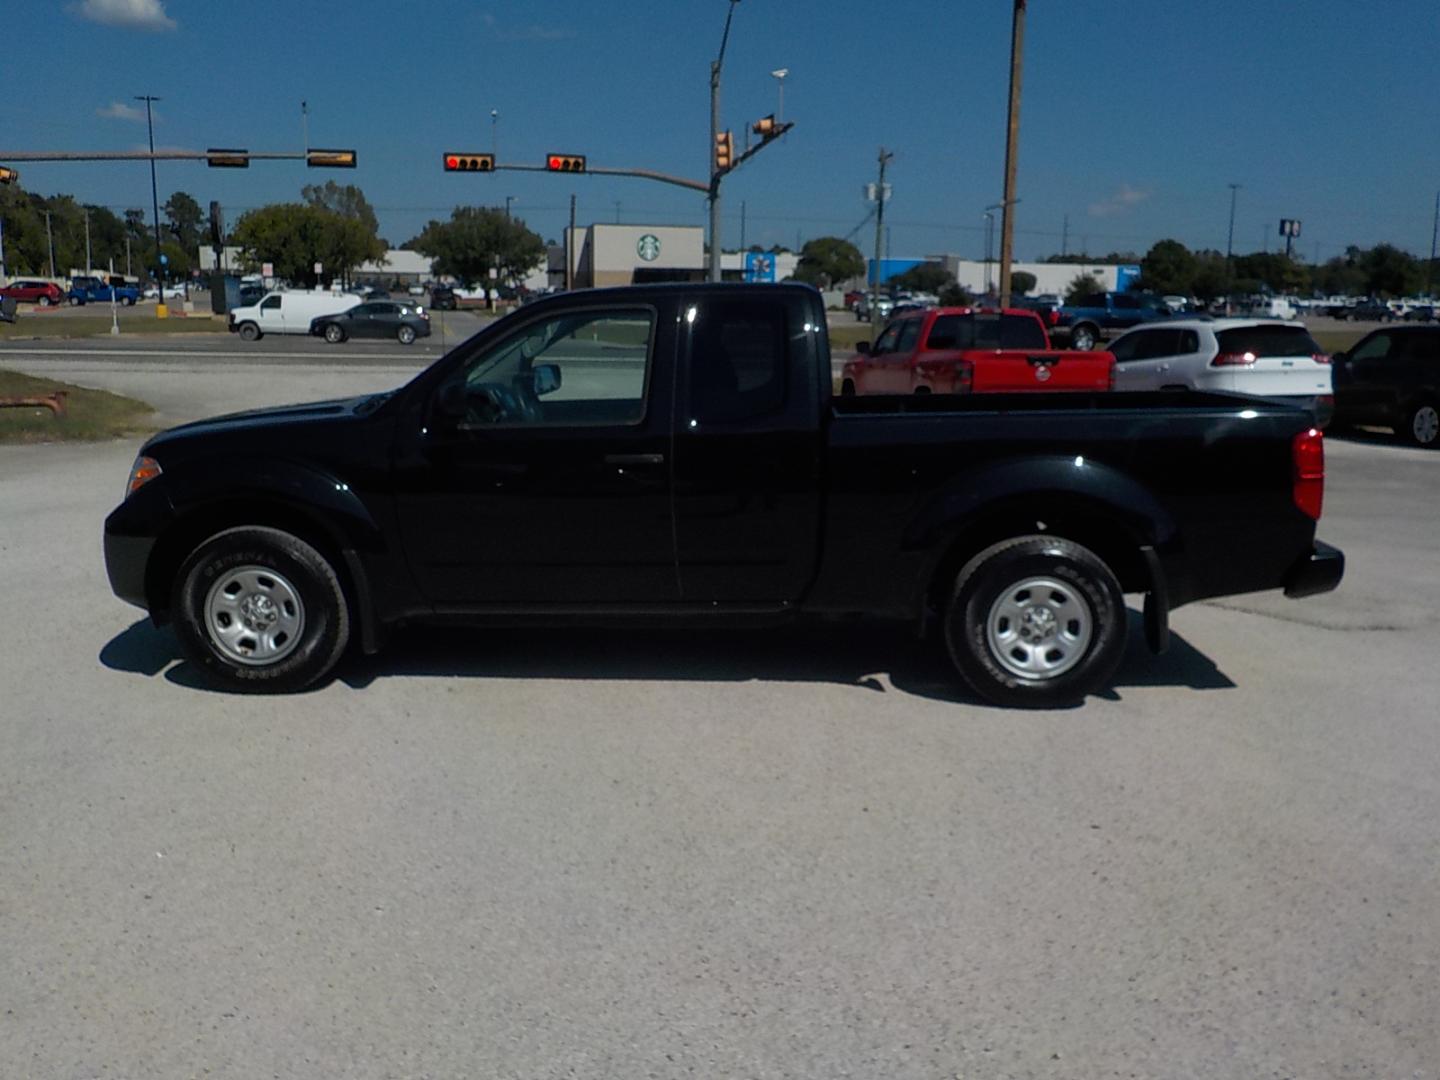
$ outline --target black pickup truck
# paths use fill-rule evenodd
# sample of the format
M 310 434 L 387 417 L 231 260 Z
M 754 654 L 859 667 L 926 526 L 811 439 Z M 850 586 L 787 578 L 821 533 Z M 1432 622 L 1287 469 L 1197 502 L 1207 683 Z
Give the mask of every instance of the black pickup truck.
M 816 291 L 796 285 L 664 285 L 578 292 L 539 301 L 479 332 L 399 390 L 377 396 L 253 412 L 183 426 L 150 438 L 137 457 L 125 499 L 104 524 L 105 559 L 114 592 L 174 626 L 187 657 L 219 684 L 236 689 L 295 691 L 327 677 L 353 639 L 367 653 L 380 648 L 389 628 L 411 622 L 757 625 L 796 617 L 874 616 L 941 631 L 954 666 L 977 693 L 998 704 L 1041 706 L 1070 702 L 1106 685 L 1121 658 L 1128 623 L 1122 593 L 1146 594 L 1144 630 L 1152 649 L 1164 648 L 1170 609 L 1201 598 L 1279 587 L 1297 597 L 1335 588 L 1344 569 L 1341 553 L 1314 540 L 1323 487 L 1323 443 L 1307 412 L 1259 399 L 1197 393 L 833 397 L 825 310 Z

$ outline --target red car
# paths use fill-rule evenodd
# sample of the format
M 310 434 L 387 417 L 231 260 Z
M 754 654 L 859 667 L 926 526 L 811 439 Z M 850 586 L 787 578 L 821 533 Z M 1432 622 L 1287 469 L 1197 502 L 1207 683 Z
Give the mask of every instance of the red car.
M 20 302 L 28 302 L 46 306 L 58 305 L 65 299 L 65 292 L 58 286 L 51 282 L 32 279 L 19 279 L 0 289 L 0 297 L 10 297 Z
M 857 355 L 843 366 L 841 394 L 899 394 L 1046 391 L 1109 391 L 1114 385 L 1114 357 L 1106 351 L 1053 350 L 1043 322 L 1035 312 L 1021 309 L 992 310 L 955 307 L 910 311 L 892 320 L 872 346 L 861 341 Z

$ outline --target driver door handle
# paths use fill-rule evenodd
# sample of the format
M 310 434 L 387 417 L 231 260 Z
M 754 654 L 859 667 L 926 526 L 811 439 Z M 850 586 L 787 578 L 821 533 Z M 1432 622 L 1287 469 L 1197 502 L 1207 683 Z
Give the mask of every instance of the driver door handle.
M 662 453 L 615 453 L 605 455 L 603 463 L 614 465 L 654 465 L 663 464 L 665 459 Z

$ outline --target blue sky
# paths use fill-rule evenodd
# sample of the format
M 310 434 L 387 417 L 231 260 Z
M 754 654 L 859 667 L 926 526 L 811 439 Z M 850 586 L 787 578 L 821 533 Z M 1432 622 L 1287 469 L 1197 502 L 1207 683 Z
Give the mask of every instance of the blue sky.
M 407 0 L 80 0 L 29 5 L 6 16 L 4 69 L 7 103 L 0 150 L 143 149 L 146 131 L 136 94 L 158 94 L 156 146 L 300 150 L 300 100 L 308 101 L 311 145 L 357 148 L 358 170 L 307 170 L 298 162 L 254 163 L 248 171 L 209 170 L 199 163 L 160 163 L 160 201 L 176 189 L 223 202 L 232 221 L 244 208 L 296 198 L 305 182 L 357 182 L 378 210 L 382 235 L 397 244 L 458 204 L 504 205 L 550 239 L 560 234 L 574 192 L 580 220 L 703 224 L 703 196 L 643 181 L 508 173 L 470 177 L 441 172 L 442 152 L 498 148 L 501 160 L 538 164 L 549 151 L 585 153 L 595 165 L 644 167 L 699 178 L 708 166 L 708 66 L 718 47 L 728 0 Z M 1170 235 L 1191 246 L 1225 247 L 1231 182 L 1238 183 L 1235 250 L 1277 249 L 1280 217 L 1303 220 L 1299 251 L 1308 259 L 1385 241 L 1428 254 L 1439 173 L 1440 5 L 1430 0 L 1126 0 L 1031 0 L 1027 20 L 1016 255 L 1028 259 L 1060 250 L 1067 215 L 1070 250 L 1139 249 Z M 1011 3 L 1005 0 L 739 0 L 725 62 L 722 123 L 740 133 L 778 105 L 773 69 L 786 68 L 784 116 L 797 126 L 724 183 L 725 244 L 738 244 L 743 199 L 747 242 L 773 243 L 852 231 L 867 216 L 861 188 L 874 177 L 879 146 L 892 150 L 891 253 L 982 255 L 984 207 L 1001 198 Z M 120 208 L 151 205 L 147 164 L 22 164 L 25 187 Z M 854 235 L 868 252 L 875 230 L 866 225 Z

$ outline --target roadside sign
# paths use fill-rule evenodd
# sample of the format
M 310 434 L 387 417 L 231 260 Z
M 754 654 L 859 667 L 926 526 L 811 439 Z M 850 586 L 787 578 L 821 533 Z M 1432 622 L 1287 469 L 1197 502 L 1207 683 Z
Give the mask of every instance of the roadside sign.
M 746 282 L 775 282 L 775 257 L 765 252 L 746 252 L 744 266 Z
M 313 264 L 313 271 L 317 276 L 323 272 L 323 264 L 318 261 Z
M 262 263 L 261 272 L 262 277 L 267 278 L 272 278 L 274 275 L 274 270 L 273 263 L 267 262 Z
M 654 261 L 659 257 L 661 249 L 661 243 L 658 237 L 652 233 L 646 233 L 637 240 L 636 248 L 637 254 L 644 261 Z

